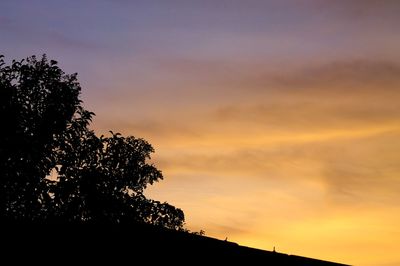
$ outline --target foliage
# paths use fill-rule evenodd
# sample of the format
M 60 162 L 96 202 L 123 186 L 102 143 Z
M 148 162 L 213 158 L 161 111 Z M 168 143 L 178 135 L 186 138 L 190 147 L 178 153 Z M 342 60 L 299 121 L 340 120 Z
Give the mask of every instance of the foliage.
M 7 67 L 0 55 L 0 118 L 4 126 L 0 133 L 0 214 L 3 219 L 26 221 L 93 223 L 118 223 L 143 222 L 175 229 L 183 229 L 184 215 L 182 211 L 168 204 L 148 199 L 143 194 L 144 188 L 163 178 L 161 172 L 147 161 L 154 150 L 150 144 L 143 139 L 132 137 L 125 137 L 112 132 L 110 137 L 97 137 L 89 127 L 93 114 L 83 108 L 79 97 L 81 89 L 75 74 L 67 75 L 58 67 L 56 61 L 48 61 L 45 55 L 40 60 L 34 56 L 21 61 L 14 61 Z

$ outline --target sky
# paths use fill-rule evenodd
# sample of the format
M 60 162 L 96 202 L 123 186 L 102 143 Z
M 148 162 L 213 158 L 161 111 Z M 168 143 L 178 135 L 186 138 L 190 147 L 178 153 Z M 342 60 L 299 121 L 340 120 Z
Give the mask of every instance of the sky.
M 202 0 L 137 1 L 119 0 L 1 0 L 0 5 L 0 52 L 9 61 L 46 53 L 49 58 L 57 60 L 66 73 L 78 72 L 85 108 L 97 113 L 92 126 L 99 134 L 106 134 L 109 130 L 146 139 L 156 148 L 151 160 L 163 173 L 165 179 L 149 188 L 146 193 L 149 197 L 172 204 L 184 210 L 187 228 L 194 231 L 204 230 L 206 235 L 254 247 L 286 253 L 358 265 L 400 265 L 400 73 L 400 2 L 393 0 L 307 0 L 277 1 Z

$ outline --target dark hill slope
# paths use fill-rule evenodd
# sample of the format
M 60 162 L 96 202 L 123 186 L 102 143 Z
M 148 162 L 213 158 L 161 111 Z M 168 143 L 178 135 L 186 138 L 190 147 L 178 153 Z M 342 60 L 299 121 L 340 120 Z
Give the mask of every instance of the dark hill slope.
M 108 265 L 193 265 L 296 265 L 323 266 L 345 265 L 336 263 L 246 247 L 227 241 L 182 232 L 178 232 L 152 226 L 144 225 L 123 226 L 97 225 L 35 225 L 6 226 L 2 234 L 2 259 L 11 259 L 15 262 L 28 260 L 35 265 L 41 265 L 73 263 L 73 265 L 93 264 Z

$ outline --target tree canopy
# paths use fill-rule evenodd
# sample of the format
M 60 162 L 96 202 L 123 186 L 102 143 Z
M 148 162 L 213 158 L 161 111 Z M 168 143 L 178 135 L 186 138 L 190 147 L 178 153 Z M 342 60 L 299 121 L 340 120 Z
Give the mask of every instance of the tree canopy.
M 183 211 L 169 204 L 145 198 L 143 192 L 148 185 L 163 179 L 162 173 L 148 161 L 154 149 L 146 140 L 132 136 L 124 137 L 117 133 L 110 132 L 110 137 L 98 136 L 89 127 L 94 113 L 84 110 L 80 97 L 81 87 L 77 80 L 77 74 L 67 75 L 58 66 L 55 60 L 47 60 L 46 55 L 39 59 L 33 56 L 21 61 L 12 61 L 11 65 L 6 65 L 2 55 L 0 57 L 0 117 L 3 126 L 0 132 L 0 215 L 3 220 L 28 222 L 93 223 L 119 223 L 142 222 L 179 230 L 183 229 L 184 217 Z

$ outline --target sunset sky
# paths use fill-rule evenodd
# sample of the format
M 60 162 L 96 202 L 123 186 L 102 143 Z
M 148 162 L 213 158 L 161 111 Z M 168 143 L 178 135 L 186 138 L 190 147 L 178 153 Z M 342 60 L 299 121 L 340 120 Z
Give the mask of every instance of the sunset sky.
M 68 73 L 78 72 L 85 107 L 97 114 L 92 127 L 100 134 L 107 134 L 108 130 L 147 139 L 154 147 L 153 163 L 163 172 L 165 179 L 147 190 L 146 195 L 157 200 L 166 201 L 184 210 L 188 228 L 195 231 L 202 229 L 210 236 L 249 246 L 286 253 L 352 264 L 389 266 L 400 265 L 400 0 L 295 0 L 289 1 L 213 0 L 168 0 L 162 1 L 90 0 L 0 0 L 0 54 L 4 54 L 7 61 L 45 53 Z

